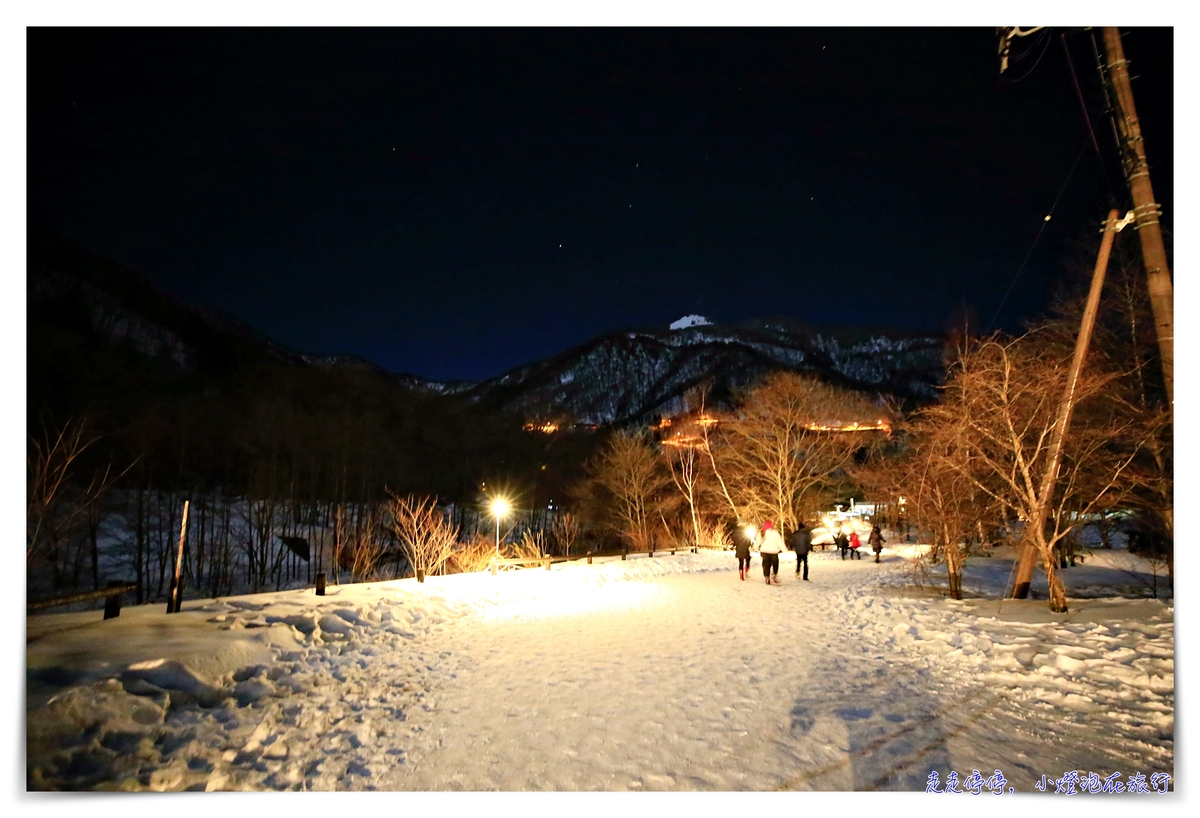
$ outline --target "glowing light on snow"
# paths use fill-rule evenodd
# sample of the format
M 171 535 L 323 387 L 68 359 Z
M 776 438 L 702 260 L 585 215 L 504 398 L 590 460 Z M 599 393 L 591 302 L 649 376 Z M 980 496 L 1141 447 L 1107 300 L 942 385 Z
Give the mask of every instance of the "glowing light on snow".
M 508 586 L 504 592 L 505 602 L 477 609 L 481 618 L 492 621 L 515 618 L 548 618 L 636 608 L 647 604 L 661 592 L 654 583 L 616 582 L 599 583 L 587 581 L 586 574 L 578 579 L 565 572 L 548 573 L 544 571 L 529 570 L 502 573 L 498 578 L 489 578 L 491 583 L 500 582 Z

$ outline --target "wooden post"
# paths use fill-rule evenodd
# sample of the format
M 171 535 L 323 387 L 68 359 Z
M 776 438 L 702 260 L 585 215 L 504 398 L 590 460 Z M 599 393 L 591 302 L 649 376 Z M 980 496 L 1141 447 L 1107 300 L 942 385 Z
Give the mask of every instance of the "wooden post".
M 182 562 L 185 543 L 188 517 L 189 501 L 185 499 L 183 510 L 174 576 L 168 602 L 167 613 L 179 612 L 181 608 L 182 597 L 181 580 Z
M 628 550 L 627 548 L 622 551 L 622 561 L 626 561 L 628 554 Z
M 340 585 L 340 562 L 343 524 L 343 507 L 339 502 L 336 512 L 335 537 L 334 562 L 334 583 Z
M 416 578 L 419 583 L 423 583 L 425 578 L 425 570 L 422 568 L 415 568 Z
M 590 565 L 593 563 L 593 552 L 589 551 L 586 554 L 587 560 L 587 564 Z
M 1173 287 L 1159 220 L 1159 206 L 1155 201 L 1143 138 L 1134 103 L 1132 88 L 1118 27 L 1104 27 L 1103 34 L 1108 73 L 1115 92 L 1119 114 L 1116 118 L 1123 149 L 1123 165 L 1134 205 L 1134 212 L 1147 278 L 1148 289 L 1155 325 L 1167 397 L 1173 424 Z
M 1063 445 L 1073 412 L 1076 390 L 1091 338 L 1114 236 L 1118 228 L 1118 211 L 1114 209 L 1109 212 L 1077 341 L 1073 359 L 1056 420 L 1051 432 L 1049 455 L 1037 500 L 1038 505 L 1034 517 L 1027 525 L 1025 541 L 1011 591 L 1011 598 L 1027 598 L 1038 553 L 1032 539 L 1043 531 L 1048 518 L 1061 463 Z
M 551 570 L 551 561 L 549 557 L 544 557 L 545 567 L 547 571 Z
M 119 617 L 121 608 L 120 593 L 117 593 L 105 598 L 105 603 L 103 619 L 106 620 L 113 618 Z M 106 584 L 107 588 L 120 587 L 124 589 L 125 583 L 118 581 L 108 581 Z
M 316 575 L 316 587 L 315 592 L 317 596 L 322 596 L 326 595 L 326 576 L 325 572 L 318 572 Z

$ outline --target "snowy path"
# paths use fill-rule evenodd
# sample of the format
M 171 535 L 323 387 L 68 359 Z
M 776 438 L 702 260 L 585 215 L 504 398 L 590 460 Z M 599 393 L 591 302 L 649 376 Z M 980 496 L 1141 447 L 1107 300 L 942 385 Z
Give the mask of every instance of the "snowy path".
M 1005 774 L 1018 791 L 1068 770 L 1173 772 L 1173 610 L 1154 600 L 1078 600 L 1067 618 L 1050 616 L 1041 603 L 984 602 L 915 597 L 881 585 L 901 563 L 842 562 L 834 555 L 814 554 L 811 583 L 799 583 L 785 560 L 780 588 L 738 579 L 728 554 L 702 554 L 518 572 L 342 587 L 323 600 L 301 591 L 195 603 L 166 623 L 156 610 L 131 609 L 104 626 L 112 640 L 97 642 L 100 625 L 80 614 L 31 619 L 28 628 L 30 786 L 141 789 L 629 790 L 922 789 L 930 770 Z
M 412 768 L 397 784 L 418 789 L 679 789 L 726 790 L 775 788 L 788 773 L 780 752 L 788 737 L 787 716 L 794 690 L 806 681 L 815 659 L 812 631 L 787 616 L 789 597 L 806 590 L 809 602 L 818 595 L 816 587 L 767 588 L 761 581 L 741 583 L 727 571 L 720 573 L 658 579 L 651 593 L 618 613 L 498 618 L 483 625 L 460 622 L 446 638 L 447 649 L 479 656 L 477 665 L 454 681 L 441 696 L 441 712 L 422 745 L 411 750 Z

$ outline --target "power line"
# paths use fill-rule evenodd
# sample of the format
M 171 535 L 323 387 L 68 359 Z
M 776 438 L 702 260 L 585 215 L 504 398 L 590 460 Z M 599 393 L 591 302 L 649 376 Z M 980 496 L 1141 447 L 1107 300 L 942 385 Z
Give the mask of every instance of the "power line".
M 1111 206 L 1116 206 L 1114 187 L 1108 173 L 1103 154 L 1097 140 L 1094 129 L 1082 92 L 1073 63 L 1069 47 L 1066 40 L 1066 32 L 1060 33 L 1060 39 L 1066 58 L 1073 85 L 1086 123 L 1093 147 L 1100 163 L 1100 168 L 1106 184 L 1106 192 Z
M 1044 30 L 1039 35 L 1039 39 L 1043 40 L 1042 49 L 1032 67 L 1019 78 L 1006 80 L 1008 84 L 1015 84 L 1023 81 L 1029 78 L 1039 65 L 1041 61 L 1048 49 L 1051 38 L 1049 32 Z M 1023 53 L 1012 58 L 1013 64 L 1029 56 L 1037 45 L 1034 45 Z
M 1089 138 L 1085 138 L 1065 179 L 1049 211 L 1031 245 L 1022 263 L 1019 267 L 1002 300 L 985 330 L 985 334 L 990 331 L 1012 291 L 1019 277 L 1027 264 L 1051 217 L 1083 154 L 1088 146 Z

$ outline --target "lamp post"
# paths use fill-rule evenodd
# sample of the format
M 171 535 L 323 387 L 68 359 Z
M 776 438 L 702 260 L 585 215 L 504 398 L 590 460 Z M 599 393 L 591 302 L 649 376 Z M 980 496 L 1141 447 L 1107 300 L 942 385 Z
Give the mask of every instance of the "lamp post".
M 490 506 L 490 510 L 495 520 L 496 528 L 496 556 L 499 557 L 500 529 L 500 522 L 503 517 L 507 516 L 511 509 L 509 502 L 505 498 L 498 497 L 491 502 Z

